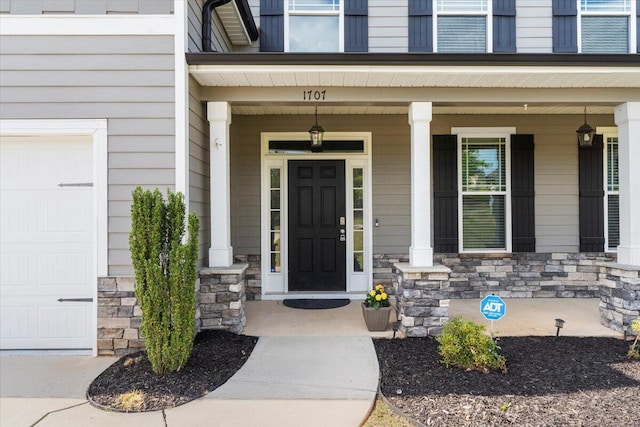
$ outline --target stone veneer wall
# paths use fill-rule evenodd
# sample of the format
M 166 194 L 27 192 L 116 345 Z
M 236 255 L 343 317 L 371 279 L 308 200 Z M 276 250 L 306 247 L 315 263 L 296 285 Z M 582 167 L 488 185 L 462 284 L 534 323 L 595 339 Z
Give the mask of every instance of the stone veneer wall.
M 137 303 L 134 289 L 135 279 L 131 277 L 103 277 L 98 279 L 98 296 L 97 343 L 98 355 L 123 355 L 144 349 L 144 343 L 139 333 L 142 312 Z
M 236 255 L 233 262 L 242 264 L 247 263 L 248 267 L 245 273 L 246 279 L 246 299 L 249 301 L 257 301 L 261 300 L 261 255 Z
M 597 264 L 615 259 L 615 255 L 600 253 L 515 253 L 511 254 L 435 254 L 433 263 L 439 263 L 451 268 L 451 298 L 458 299 L 482 298 L 492 294 L 509 298 L 593 298 L 599 296 L 598 274 L 601 268 Z
M 637 266 L 628 266 L 612 263 L 603 263 L 599 265 L 599 281 L 601 286 L 600 297 L 600 314 L 601 324 L 621 333 L 635 333 L 629 329 L 630 323 L 635 319 L 640 317 L 640 271 Z
M 398 263 L 394 266 L 397 278 L 394 285 L 396 296 L 397 313 L 401 321 L 401 331 L 408 337 L 419 337 L 440 335 L 444 323 L 449 320 L 449 279 L 450 269 L 442 266 L 424 267 L 413 267 L 405 263 Z
M 199 291 L 197 295 L 197 311 L 199 315 L 201 329 L 224 329 L 238 334 L 242 332 L 246 324 L 245 306 L 246 298 L 246 272 L 249 266 L 248 264 L 235 264 L 230 267 L 224 268 L 204 268 L 199 273 Z
M 615 260 L 615 254 L 595 253 L 524 253 L 502 254 L 434 254 L 434 264 L 441 264 L 451 269 L 451 299 L 471 299 L 493 294 L 508 298 L 597 298 L 599 294 L 598 274 L 599 270 L 598 263 Z M 373 262 L 373 284 L 381 284 L 393 292 L 393 286 L 396 275 L 394 267 L 395 263 L 409 263 L 408 254 L 375 254 Z M 247 279 L 247 300 L 261 300 L 261 284 L 260 255 L 242 255 L 235 257 L 236 262 L 248 262 Z

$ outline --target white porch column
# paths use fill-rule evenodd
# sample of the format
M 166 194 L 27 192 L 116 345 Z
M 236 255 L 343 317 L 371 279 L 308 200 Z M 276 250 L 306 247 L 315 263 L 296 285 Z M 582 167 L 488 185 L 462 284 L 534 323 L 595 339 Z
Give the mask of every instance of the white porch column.
M 411 232 L 410 265 L 424 267 L 433 265 L 433 250 L 431 244 L 431 185 L 430 178 L 431 174 L 430 147 L 430 123 L 432 119 L 432 102 L 412 102 L 409 109 L 409 123 L 411 127 Z
M 618 127 L 619 171 L 619 202 L 620 244 L 617 250 L 618 263 L 636 266 L 640 266 L 640 167 L 637 167 L 640 163 L 640 102 L 629 102 L 617 106 L 615 112 L 615 121 Z
M 207 117 L 210 124 L 210 218 L 211 246 L 209 250 L 209 267 L 227 267 L 233 265 L 233 250 L 231 246 L 230 231 L 230 182 L 229 127 L 232 119 L 230 105 L 226 102 L 207 102 Z

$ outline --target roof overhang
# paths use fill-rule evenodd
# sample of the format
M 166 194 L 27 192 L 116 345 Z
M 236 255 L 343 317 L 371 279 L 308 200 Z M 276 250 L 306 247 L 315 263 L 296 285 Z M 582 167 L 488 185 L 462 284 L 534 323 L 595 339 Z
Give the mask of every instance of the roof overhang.
M 239 53 L 189 53 L 187 59 L 191 75 L 203 86 L 228 87 L 298 87 L 319 86 L 342 87 L 450 88 L 640 88 L 640 58 L 636 55 L 508 54 L 353 54 L 345 53 L 341 54 Z
M 231 0 L 216 7 L 215 10 L 221 21 L 227 35 L 230 41 L 233 45 L 251 45 L 252 40 L 256 40 L 258 33 L 248 4 L 246 0 Z

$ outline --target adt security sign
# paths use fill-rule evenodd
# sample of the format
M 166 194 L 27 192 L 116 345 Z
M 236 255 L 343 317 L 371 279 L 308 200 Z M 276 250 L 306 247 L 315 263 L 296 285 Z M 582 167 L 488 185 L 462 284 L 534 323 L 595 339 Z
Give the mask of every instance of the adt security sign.
M 501 298 L 497 296 L 489 295 L 482 300 L 480 304 L 480 310 L 483 316 L 488 320 L 498 320 L 504 316 L 506 312 L 506 304 Z

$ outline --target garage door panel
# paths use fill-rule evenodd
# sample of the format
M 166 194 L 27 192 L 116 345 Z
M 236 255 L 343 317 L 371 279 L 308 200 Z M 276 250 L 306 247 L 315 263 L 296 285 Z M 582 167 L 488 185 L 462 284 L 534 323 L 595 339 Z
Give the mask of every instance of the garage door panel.
M 91 348 L 92 344 L 92 338 L 90 332 L 92 313 L 90 302 L 59 302 L 53 298 L 40 297 L 31 299 L 29 306 L 20 303 L 20 298 L 9 297 L 3 309 L 1 318 L 2 348 L 34 349 Z
M 92 302 L 58 302 L 59 299 L 92 298 L 96 286 L 93 266 L 94 236 L 93 191 L 91 187 L 59 187 L 60 183 L 85 185 L 92 180 L 92 143 L 89 137 L 57 137 L 1 138 L 0 143 L 2 158 L 1 182 L 0 261 L 1 332 L 0 349 L 28 349 L 89 348 L 93 347 L 93 326 L 94 306 Z
M 64 241 L 86 241 L 86 233 L 91 232 L 92 223 L 91 212 L 92 193 L 90 188 L 78 189 L 59 188 L 55 187 L 48 191 L 11 191 L 3 190 L 2 220 L 0 224 L 0 230 L 3 234 L 3 243 L 14 242 L 24 242 L 30 240 L 40 242 L 44 239 L 63 240 L 61 236 L 48 233 L 71 233 L 64 237 Z

